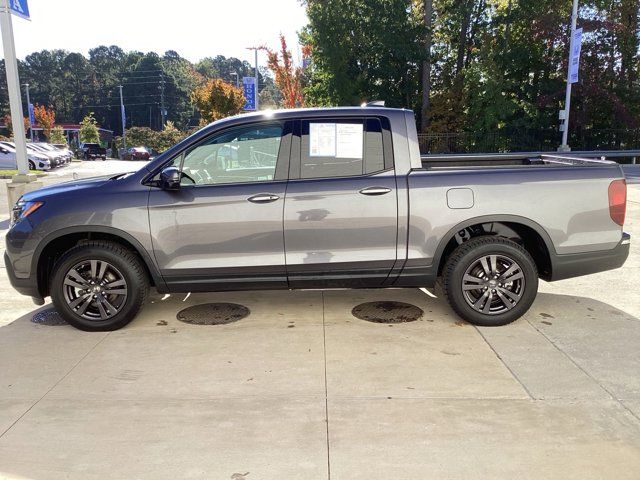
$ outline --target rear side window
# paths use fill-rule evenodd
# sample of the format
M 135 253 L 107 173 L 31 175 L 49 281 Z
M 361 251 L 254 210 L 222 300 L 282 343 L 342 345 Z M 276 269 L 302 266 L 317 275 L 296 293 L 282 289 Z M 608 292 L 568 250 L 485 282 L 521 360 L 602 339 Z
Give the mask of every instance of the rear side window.
M 380 120 L 376 118 L 342 118 L 340 119 L 329 119 L 307 120 L 302 121 L 300 163 L 300 179 L 356 176 L 385 170 L 385 152 L 383 144 L 383 130 Z

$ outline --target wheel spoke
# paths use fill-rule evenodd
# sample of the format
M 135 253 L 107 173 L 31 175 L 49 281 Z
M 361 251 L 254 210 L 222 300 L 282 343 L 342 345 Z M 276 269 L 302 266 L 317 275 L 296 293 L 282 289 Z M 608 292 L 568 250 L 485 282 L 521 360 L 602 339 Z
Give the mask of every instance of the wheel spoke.
M 502 283 L 510 283 L 516 280 L 520 279 L 524 277 L 523 273 L 520 271 L 518 271 L 518 272 L 514 274 L 507 278 L 502 279 Z
M 118 312 L 118 309 L 113 306 L 107 299 L 103 297 L 102 299 L 102 303 L 103 303 L 109 313 L 109 314 L 114 315 Z
M 100 314 L 101 319 L 105 319 L 108 318 L 108 314 L 103 305 L 102 301 L 100 300 L 99 299 L 96 303 Z
M 522 294 L 517 294 L 513 292 L 508 289 L 502 287 L 498 287 L 497 290 L 498 291 L 506 295 L 510 298 L 516 302 L 519 300 Z
M 97 278 L 97 267 L 98 261 L 96 260 L 90 260 L 90 264 L 91 278 L 93 279 Z
M 86 285 L 85 284 L 81 284 L 75 281 L 67 276 L 64 281 L 64 285 L 66 285 L 70 286 L 74 288 L 80 289 L 84 289 Z
M 125 280 L 124 279 L 120 279 L 106 284 L 104 286 L 105 289 L 109 289 L 120 286 L 125 286 L 126 284 Z
M 490 255 L 490 263 L 491 273 L 495 275 L 496 273 L 497 275 L 497 255 Z
M 520 269 L 519 265 L 515 263 L 513 263 L 506 271 L 501 274 L 501 277 L 504 279 L 511 275 L 515 272 Z
M 127 291 L 126 289 L 105 289 L 104 292 L 105 294 L 110 295 L 124 295 L 128 292 Z
M 483 285 L 477 284 L 464 284 L 462 288 L 463 288 L 463 291 L 475 290 L 479 290 L 485 288 Z
M 93 293 L 88 293 L 83 295 L 76 298 L 76 299 L 69 303 L 70 308 L 74 309 L 84 300 L 88 298 L 91 298 L 92 294 Z
M 69 277 L 74 280 L 83 285 L 88 285 L 88 281 L 81 276 L 74 268 L 67 273 L 66 277 Z
M 491 275 L 491 270 L 487 260 L 487 257 L 482 257 L 480 261 L 482 267 L 487 277 L 490 277 Z
M 504 306 L 509 310 L 513 308 L 515 305 L 515 303 L 513 303 L 507 299 L 505 295 L 498 289 L 499 290 L 496 290 L 497 295 L 501 301 Z
M 464 282 L 481 283 L 485 281 L 484 279 L 473 276 L 469 274 L 465 274 L 463 278 L 463 280 Z
M 107 269 L 108 265 L 108 263 L 103 261 L 104 262 L 99 262 L 100 264 L 100 266 L 97 276 L 98 281 L 103 279 Z
M 90 304 L 92 300 L 92 296 L 90 295 L 87 296 L 87 297 L 77 310 L 77 314 L 81 315 L 85 312 L 87 308 Z
M 481 295 L 478 299 L 473 305 L 473 307 L 477 310 L 481 310 L 481 306 L 483 305 L 483 301 L 489 297 L 489 291 L 485 291 L 483 295 Z
M 485 302 L 483 310 L 482 309 L 483 313 L 490 313 L 491 304 L 493 299 L 493 295 L 490 291 L 489 294 L 489 295 L 486 302 Z

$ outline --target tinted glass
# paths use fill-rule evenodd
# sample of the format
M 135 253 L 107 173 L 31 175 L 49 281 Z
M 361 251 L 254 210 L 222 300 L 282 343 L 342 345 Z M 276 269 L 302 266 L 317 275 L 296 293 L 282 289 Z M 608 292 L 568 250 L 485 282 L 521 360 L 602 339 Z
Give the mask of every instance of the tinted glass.
M 243 127 L 225 131 L 208 139 L 194 148 L 187 152 L 182 163 L 182 170 L 187 176 L 182 179 L 182 184 L 187 185 L 193 184 L 202 185 L 255 182 L 272 181 L 275 175 L 277 159 L 282 136 L 282 125 L 266 125 L 262 124 Z M 180 166 L 181 156 L 173 161 L 176 166 Z

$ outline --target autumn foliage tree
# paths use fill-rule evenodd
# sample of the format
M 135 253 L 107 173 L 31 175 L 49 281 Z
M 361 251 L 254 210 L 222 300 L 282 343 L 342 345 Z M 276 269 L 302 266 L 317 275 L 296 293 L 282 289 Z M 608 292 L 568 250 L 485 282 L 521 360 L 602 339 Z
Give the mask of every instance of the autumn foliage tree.
M 192 101 L 200 113 L 201 119 L 201 124 L 209 123 L 225 117 L 239 113 L 242 109 L 246 102 L 243 91 L 229 83 L 219 79 L 210 79 L 194 89 L 191 95 Z
M 52 108 L 47 109 L 45 106 L 36 104 L 34 107 L 34 115 L 37 123 L 43 130 L 44 135 L 48 140 L 51 136 L 51 132 L 55 124 L 55 113 Z
M 302 86 L 303 68 L 294 66 L 292 60 L 292 54 L 288 49 L 285 37 L 280 33 L 280 51 L 278 52 L 272 50 L 267 47 L 261 47 L 267 54 L 268 66 L 275 76 L 275 84 L 283 98 L 283 106 L 286 108 L 294 108 L 304 106 L 304 99 Z M 307 57 L 307 52 L 303 50 L 303 54 Z M 306 46 L 303 48 L 307 49 L 310 47 Z
M 4 122 L 10 136 L 13 136 L 13 130 L 12 117 L 8 114 L 1 118 Z M 29 124 L 29 120 L 26 116 L 23 120 L 25 131 L 28 131 L 30 123 Z

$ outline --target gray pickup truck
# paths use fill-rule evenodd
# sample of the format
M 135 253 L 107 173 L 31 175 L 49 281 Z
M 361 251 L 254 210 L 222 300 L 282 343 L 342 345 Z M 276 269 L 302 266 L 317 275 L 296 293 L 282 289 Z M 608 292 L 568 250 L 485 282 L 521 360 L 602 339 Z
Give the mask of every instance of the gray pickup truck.
M 476 161 L 421 158 L 412 111 L 375 107 L 288 110 L 241 115 L 215 122 L 179 143 L 137 172 L 60 184 L 25 194 L 14 207 L 4 260 L 14 288 L 41 303 L 50 295 L 57 310 L 70 324 L 85 330 L 109 330 L 123 327 L 135 317 L 152 286 L 161 293 L 257 289 L 431 287 L 440 279 L 447 299 L 457 314 L 471 323 L 490 326 L 510 323 L 525 313 L 536 296 L 539 278 L 550 281 L 621 267 L 628 255 L 630 239 L 623 231 L 626 202 L 626 184 L 620 167 L 613 162 L 556 157 Z

